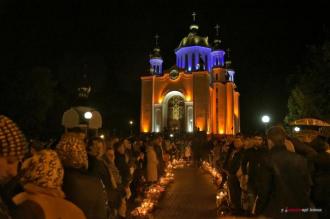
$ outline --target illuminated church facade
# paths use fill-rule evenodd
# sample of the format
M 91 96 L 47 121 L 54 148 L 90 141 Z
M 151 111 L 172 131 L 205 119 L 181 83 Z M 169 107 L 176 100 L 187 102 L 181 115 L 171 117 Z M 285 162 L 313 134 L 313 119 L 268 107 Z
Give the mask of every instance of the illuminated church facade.
M 218 27 L 216 27 L 217 33 L 212 45 L 208 41 L 208 37 L 203 37 L 198 35 L 199 26 L 195 24 L 195 18 L 193 23 L 190 27 L 190 33 L 182 39 L 179 45 L 175 50 L 176 60 L 176 64 L 171 68 L 167 70 L 163 70 L 163 59 L 161 55 L 156 36 L 156 45 L 151 54 L 149 59 L 150 67 L 150 72 L 145 76 L 141 76 L 141 98 L 140 131 L 145 133 L 154 132 L 162 132 L 166 130 L 173 132 L 190 133 L 196 131 L 204 131 L 210 134 L 221 134 L 232 135 L 240 132 L 240 121 L 239 98 L 240 95 L 234 82 L 235 71 L 231 67 L 231 63 L 227 49 L 226 53 L 221 47 L 221 42 L 219 38 Z

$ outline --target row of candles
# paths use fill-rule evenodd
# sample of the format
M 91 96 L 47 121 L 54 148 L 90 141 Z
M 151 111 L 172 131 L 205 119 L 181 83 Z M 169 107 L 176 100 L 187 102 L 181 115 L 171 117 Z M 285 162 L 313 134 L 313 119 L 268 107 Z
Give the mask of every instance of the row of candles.
M 228 186 L 226 182 L 224 182 L 223 186 L 220 187 L 222 188 L 218 188 L 216 196 L 217 215 L 219 216 L 223 216 L 227 214 L 229 211 L 230 210 L 229 205 Z M 212 175 L 216 185 L 218 186 L 220 185 L 222 181 L 222 177 L 220 173 L 214 168 L 208 162 L 204 161 L 202 166 L 204 170 L 208 172 Z
M 217 169 L 212 167 L 212 166 L 209 162 L 205 161 L 204 160 L 202 166 L 204 170 L 208 172 L 212 175 L 216 185 L 220 185 L 222 179 L 221 175 L 217 170 Z
M 186 163 L 183 159 L 178 160 L 174 159 L 175 160 L 170 161 L 167 166 L 165 170 L 165 175 L 160 178 L 158 182 L 159 183 L 154 184 L 147 188 L 144 194 L 144 198 L 140 204 L 140 206 L 136 207 L 131 213 L 131 215 L 135 218 L 146 218 L 148 214 L 150 214 L 155 207 L 162 193 L 166 191 L 166 187 L 172 182 L 174 181 L 174 175 L 173 170 L 177 169 L 178 168 L 183 168 L 186 164 Z

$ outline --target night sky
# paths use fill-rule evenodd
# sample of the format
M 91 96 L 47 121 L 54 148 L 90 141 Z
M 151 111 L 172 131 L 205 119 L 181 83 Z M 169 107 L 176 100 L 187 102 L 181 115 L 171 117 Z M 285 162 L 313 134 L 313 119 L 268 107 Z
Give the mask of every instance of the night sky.
M 2 1 L 0 7 L 0 47 L 2 74 L 40 66 L 45 66 L 50 69 L 55 79 L 60 81 L 66 86 L 71 86 L 74 93 L 78 80 L 84 71 L 88 72 L 88 77 L 94 88 L 91 100 L 104 116 L 105 127 L 120 127 L 130 119 L 139 120 L 140 100 L 140 77 L 148 68 L 148 57 L 154 45 L 154 34 L 159 33 L 161 50 L 164 60 L 164 68 L 170 68 L 175 62 L 174 49 L 178 46 L 181 39 L 189 33 L 189 26 L 192 21 L 192 11 L 196 12 L 201 36 L 209 36 L 209 42 L 213 41 L 215 24 L 220 24 L 220 34 L 224 50 L 230 46 L 233 66 L 236 71 L 236 83 L 241 94 L 241 126 L 244 133 L 261 128 L 260 115 L 267 112 L 275 121 L 282 121 L 287 111 L 287 100 L 290 89 L 287 76 L 296 73 L 297 66 L 302 63 L 306 53 L 306 45 L 321 43 L 328 29 L 329 14 L 326 10 L 316 9 L 301 10 L 283 9 L 226 8 L 221 5 L 201 3 L 162 3 L 158 1 L 148 4 L 143 1 L 125 5 L 114 1 L 106 5 L 86 3 L 79 1 L 67 1 L 63 3 L 45 3 L 45 1 Z

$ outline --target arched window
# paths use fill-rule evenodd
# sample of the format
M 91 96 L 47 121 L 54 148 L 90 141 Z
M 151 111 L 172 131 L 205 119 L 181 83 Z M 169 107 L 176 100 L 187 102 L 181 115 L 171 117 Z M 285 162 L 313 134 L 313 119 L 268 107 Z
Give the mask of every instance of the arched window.
M 188 54 L 185 54 L 185 66 L 184 66 L 187 70 L 188 68 Z
M 159 70 L 159 66 L 157 65 L 156 69 L 157 67 L 157 71 L 155 71 L 159 74 L 160 73 Z

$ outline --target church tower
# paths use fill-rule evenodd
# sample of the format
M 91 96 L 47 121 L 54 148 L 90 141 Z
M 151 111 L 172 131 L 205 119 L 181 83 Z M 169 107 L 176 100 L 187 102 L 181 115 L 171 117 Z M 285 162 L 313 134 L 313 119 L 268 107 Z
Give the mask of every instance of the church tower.
M 219 37 L 219 30 L 220 26 L 217 24 L 215 27 L 216 31 L 216 35 L 214 40 L 213 43 L 211 55 L 212 61 L 212 67 L 223 67 L 224 65 L 224 59 L 225 53 L 221 48 L 221 41 Z
M 163 60 L 160 53 L 160 50 L 158 42 L 159 37 L 156 33 L 155 38 L 155 47 L 150 55 L 149 64 L 150 62 L 150 73 L 154 75 L 161 75 L 162 73 L 162 68 Z

